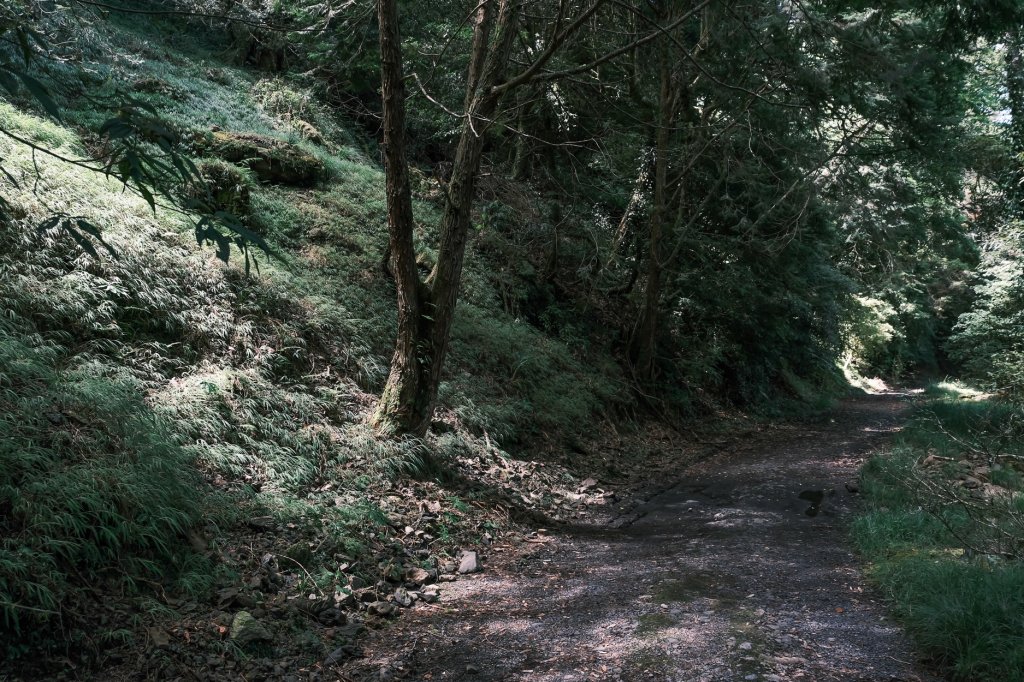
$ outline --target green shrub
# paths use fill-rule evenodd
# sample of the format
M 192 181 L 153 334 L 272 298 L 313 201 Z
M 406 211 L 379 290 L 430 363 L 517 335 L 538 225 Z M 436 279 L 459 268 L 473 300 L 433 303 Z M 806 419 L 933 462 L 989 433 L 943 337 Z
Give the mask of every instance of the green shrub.
M 1018 682 L 1024 679 L 1024 567 L 1018 565 L 993 567 L 962 561 L 914 556 L 898 561 L 880 563 L 872 576 L 882 584 L 896 608 L 896 613 L 920 646 L 932 656 L 936 663 L 948 669 L 952 679 L 967 681 Z

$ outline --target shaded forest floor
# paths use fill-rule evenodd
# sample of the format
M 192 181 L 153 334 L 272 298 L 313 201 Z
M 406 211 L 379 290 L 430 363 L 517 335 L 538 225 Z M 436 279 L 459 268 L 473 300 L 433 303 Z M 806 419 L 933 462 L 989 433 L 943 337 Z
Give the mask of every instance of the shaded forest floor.
M 494 547 L 485 557 L 485 571 L 445 586 L 439 603 L 417 605 L 392 627 L 373 632 L 364 642 L 366 657 L 349 661 L 340 679 L 495 680 L 927 680 L 902 632 L 889 619 L 867 585 L 847 542 L 847 523 L 856 504 L 858 466 L 898 428 L 907 402 L 902 394 L 882 394 L 851 399 L 823 423 L 779 426 L 723 445 L 717 453 L 691 462 L 672 476 L 675 483 L 624 515 L 595 522 L 542 529 L 526 543 Z

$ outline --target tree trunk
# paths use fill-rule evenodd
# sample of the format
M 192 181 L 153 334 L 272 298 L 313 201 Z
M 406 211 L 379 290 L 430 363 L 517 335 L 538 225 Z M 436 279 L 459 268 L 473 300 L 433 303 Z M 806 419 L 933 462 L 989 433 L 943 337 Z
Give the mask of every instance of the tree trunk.
M 1006 69 L 1006 81 L 1011 118 L 1010 123 L 1010 133 L 1011 151 L 1014 156 L 1012 163 L 1007 194 L 1011 205 L 1011 209 L 1015 215 L 1024 215 L 1024 151 L 1024 31 L 1016 29 L 1007 36 Z
M 517 118 L 517 132 L 515 138 L 514 154 L 512 166 L 512 176 L 515 180 L 522 181 L 528 180 L 531 174 L 532 166 L 532 147 L 531 140 L 522 132 L 526 130 L 526 124 L 536 105 L 537 99 L 527 90 L 521 90 L 521 100 L 519 104 Z
M 412 215 L 407 163 L 402 145 L 394 142 L 404 134 L 404 108 L 401 57 L 398 47 L 396 0 L 378 0 L 381 39 L 382 73 L 390 238 L 398 284 L 399 333 L 389 377 L 372 422 L 382 435 L 409 434 L 423 436 L 430 425 L 456 307 L 475 190 L 485 139 L 484 134 L 497 112 L 502 93 L 493 91 L 503 78 L 511 52 L 521 0 L 499 0 L 496 19 L 489 3 L 483 3 L 478 14 L 467 82 L 466 111 L 450 180 L 446 189 L 437 262 L 426 283 L 421 282 L 416 272 L 412 236 Z
M 421 416 L 432 403 L 429 384 L 422 370 L 430 355 L 419 341 L 429 333 L 428 292 L 418 276 L 413 238 L 414 223 L 408 165 L 405 149 L 405 89 L 396 0 L 379 0 L 378 7 L 383 112 L 384 150 L 391 270 L 396 282 L 398 305 L 398 334 L 389 376 L 373 419 L 374 425 L 379 431 L 390 434 L 407 431 L 422 420 Z
M 678 99 L 677 90 L 674 86 L 668 56 L 663 52 L 661 56 L 658 124 L 654 153 L 654 185 L 650 223 L 649 248 L 645 286 L 640 314 L 630 342 L 635 377 L 642 382 L 651 384 L 656 376 L 657 338 L 664 258 L 663 247 L 667 204 L 668 158 L 671 129 L 674 123 Z
M 627 252 L 631 243 L 636 237 L 636 224 L 648 199 L 648 194 L 650 183 L 650 177 L 654 166 L 655 156 L 650 148 L 644 148 L 641 152 L 637 174 L 629 200 L 615 233 L 608 261 L 609 265 L 613 262 L 620 252 Z

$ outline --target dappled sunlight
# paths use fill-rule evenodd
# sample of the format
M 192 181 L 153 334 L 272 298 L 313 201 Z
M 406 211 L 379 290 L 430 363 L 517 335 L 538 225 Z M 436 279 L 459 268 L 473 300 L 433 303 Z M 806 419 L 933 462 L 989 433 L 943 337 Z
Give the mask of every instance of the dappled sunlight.
M 875 603 L 845 542 L 848 526 L 862 522 L 876 573 L 895 555 L 917 562 L 886 586 L 899 599 L 904 585 L 934 608 L 932 587 L 961 576 L 1013 589 L 964 590 L 979 613 L 974 633 L 1024 612 L 1015 571 L 1023 552 L 1024 306 L 1024 2 L 909 4 L 894 12 L 885 3 L 505 1 L 474 3 L 163 0 L 138 3 L 0 1 L 0 632 L 3 679 L 344 681 L 659 682 L 922 680 L 907 642 Z M 947 623 L 916 628 L 958 640 L 964 620 L 939 603 Z M 898 472 L 913 495 L 878 474 Z M 992 602 L 1017 604 L 998 622 Z

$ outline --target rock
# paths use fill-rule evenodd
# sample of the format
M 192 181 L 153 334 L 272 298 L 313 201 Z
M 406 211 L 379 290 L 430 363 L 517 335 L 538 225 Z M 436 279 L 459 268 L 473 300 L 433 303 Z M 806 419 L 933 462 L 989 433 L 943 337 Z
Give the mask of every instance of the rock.
M 273 637 L 266 627 L 261 624 L 253 615 L 246 611 L 239 611 L 233 618 L 231 626 L 230 639 L 234 642 L 243 646 L 256 641 L 271 641 Z
M 411 567 L 405 571 L 405 581 L 413 585 L 421 585 L 429 582 L 432 577 L 431 572 L 425 569 L 418 567 Z
M 471 675 L 479 674 L 480 670 L 477 666 L 472 664 L 468 664 L 465 669 L 467 674 L 473 674 Z
M 439 569 L 439 574 L 451 574 L 455 573 L 458 567 L 456 563 L 451 561 L 447 561 L 440 564 Z
M 427 603 L 436 603 L 439 599 L 439 591 L 435 588 L 431 589 L 427 589 L 419 593 L 419 598 L 423 601 Z
M 377 598 L 376 593 L 376 589 L 372 587 L 366 587 L 355 590 L 353 594 L 358 601 L 364 603 L 368 603 L 376 601 Z
M 743 642 L 739 644 L 739 649 L 746 651 L 750 651 L 752 648 L 752 644 L 749 642 Z
M 599 482 L 597 479 L 590 477 L 581 482 L 578 489 L 581 493 L 597 486 Z
M 394 595 L 395 603 L 402 607 L 406 608 L 412 606 L 413 600 L 406 588 L 400 587 L 395 590 Z
M 325 658 L 324 663 L 325 666 L 333 666 L 338 665 L 349 658 L 353 657 L 357 654 L 355 647 L 347 645 L 335 649 Z
M 477 553 L 474 551 L 466 551 L 463 554 L 458 567 L 458 574 L 468 574 L 478 572 L 481 570 Z
M 334 638 L 336 642 L 344 642 L 350 644 L 356 641 L 361 634 L 365 631 L 365 627 L 361 623 L 355 622 L 350 622 L 349 624 L 338 628 L 334 630 Z
M 965 488 L 972 489 L 978 488 L 982 484 L 978 479 L 971 476 L 967 476 L 963 481 L 963 485 Z
M 446 573 L 438 576 L 438 582 L 454 582 L 458 577 L 454 574 Z
M 343 625 L 346 621 L 346 616 L 344 612 L 337 608 L 328 608 L 319 612 L 317 616 L 318 621 L 325 625 Z
M 368 612 L 372 615 L 374 615 L 386 617 L 392 615 L 397 611 L 397 607 L 393 603 L 381 601 L 376 601 L 368 605 Z
M 351 608 L 355 606 L 357 602 L 355 597 L 350 591 L 339 590 L 334 592 L 334 602 L 337 608 Z
M 151 627 L 147 629 L 149 637 L 153 645 L 158 648 L 167 648 L 170 644 L 170 635 L 164 630 L 157 627 Z
M 859 482 L 855 481 L 849 481 L 845 483 L 845 487 L 848 492 L 852 494 L 856 494 L 860 492 Z

